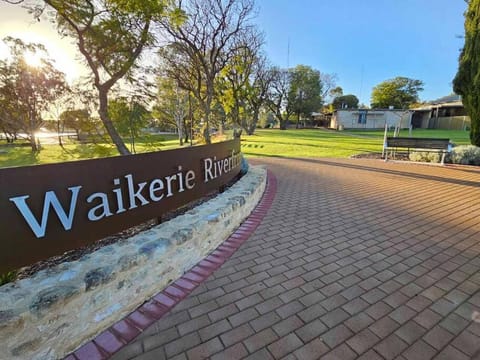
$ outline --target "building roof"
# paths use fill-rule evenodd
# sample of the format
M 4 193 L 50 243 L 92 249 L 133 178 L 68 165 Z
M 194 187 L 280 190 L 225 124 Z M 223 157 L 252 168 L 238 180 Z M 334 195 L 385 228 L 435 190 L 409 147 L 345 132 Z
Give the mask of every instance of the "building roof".
M 456 94 L 451 94 L 446 96 L 445 96 L 435 100 L 429 102 L 429 104 L 435 105 L 440 104 L 452 103 L 456 103 L 460 102 L 461 104 L 461 96 Z
M 451 94 L 429 102 L 419 107 L 413 109 L 411 110 L 418 111 L 429 111 L 433 109 L 433 108 L 444 107 L 463 107 L 463 102 L 462 104 L 461 96 L 456 94 Z

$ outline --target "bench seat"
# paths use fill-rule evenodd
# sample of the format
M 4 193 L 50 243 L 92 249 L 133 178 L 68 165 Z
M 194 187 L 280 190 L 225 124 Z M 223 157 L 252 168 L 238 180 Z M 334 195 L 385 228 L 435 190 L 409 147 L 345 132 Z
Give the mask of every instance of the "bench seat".
M 396 137 L 387 137 L 384 146 L 385 161 L 389 160 L 388 159 L 388 149 L 393 149 L 395 153 L 396 149 L 406 149 L 409 154 L 410 150 L 432 152 L 442 152 L 442 158 L 441 163 L 443 164 L 446 153 L 449 152 L 450 146 L 450 139 L 440 138 L 418 138 Z

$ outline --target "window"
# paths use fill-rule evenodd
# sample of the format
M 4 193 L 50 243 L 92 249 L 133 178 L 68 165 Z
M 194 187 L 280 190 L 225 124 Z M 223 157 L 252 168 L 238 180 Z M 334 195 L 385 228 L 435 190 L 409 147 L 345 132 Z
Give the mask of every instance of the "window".
M 360 110 L 359 112 L 358 123 L 361 124 L 366 124 L 367 122 L 367 111 L 365 110 Z

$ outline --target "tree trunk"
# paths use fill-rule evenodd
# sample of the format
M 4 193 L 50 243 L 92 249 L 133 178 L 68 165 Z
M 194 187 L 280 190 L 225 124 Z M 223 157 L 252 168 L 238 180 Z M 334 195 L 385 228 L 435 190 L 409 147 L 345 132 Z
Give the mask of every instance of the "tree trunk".
M 132 153 L 128 149 L 120 136 L 116 130 L 108 115 L 108 105 L 107 90 L 99 88 L 99 114 L 102 121 L 107 131 L 116 147 L 118 151 L 121 155 L 129 155 Z
M 287 120 L 283 118 L 283 117 L 281 114 L 278 116 L 277 117 L 279 121 L 279 126 L 280 130 L 286 130 L 287 128 Z
M 29 133 L 30 143 L 32 151 L 33 152 L 38 152 L 39 148 L 37 144 L 36 139 L 35 133 L 37 129 L 36 124 L 36 119 L 34 114 L 34 110 L 31 110 L 29 114 L 29 130 L 28 128 Z
M 206 99 L 204 103 L 204 110 L 205 122 L 204 126 L 203 133 L 204 140 L 206 144 L 211 144 L 209 121 L 211 112 L 211 104 L 213 100 L 213 79 L 211 79 L 210 83 L 207 79 L 207 85 L 206 83 L 207 91 L 207 95 Z
M 298 113 L 297 116 L 296 129 L 300 128 L 299 127 L 300 117 L 300 113 Z
M 203 134 L 204 140 L 206 144 L 211 144 L 211 140 L 210 133 L 209 129 L 208 120 L 206 120 L 206 123 L 203 130 Z
M 256 109 L 253 111 L 253 115 L 251 123 L 249 125 L 247 130 L 246 130 L 248 135 L 253 135 L 257 126 L 258 121 L 259 117 L 259 110 Z
M 59 146 L 63 149 L 64 149 L 63 143 L 62 140 L 60 125 L 60 120 L 57 120 L 57 130 Z
M 206 144 L 211 144 L 210 132 L 209 123 L 210 111 L 210 107 L 211 106 L 207 105 L 205 107 L 205 120 L 203 132 L 203 137 Z
M 176 118 L 175 120 L 177 128 L 179 141 L 179 145 L 182 146 L 183 146 L 183 132 L 184 134 L 183 127 L 183 121 L 182 117 L 177 114 L 176 113 Z
M 36 140 L 36 138 L 33 131 L 31 131 L 30 134 L 30 143 L 32 151 L 33 152 L 38 152 L 38 148 Z

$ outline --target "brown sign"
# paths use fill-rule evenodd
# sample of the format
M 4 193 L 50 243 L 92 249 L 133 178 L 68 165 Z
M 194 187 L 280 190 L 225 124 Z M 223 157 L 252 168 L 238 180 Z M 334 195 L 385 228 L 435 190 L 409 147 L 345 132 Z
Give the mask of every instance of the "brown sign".
M 204 146 L 126 156 L 45 165 L 0 169 L 0 274 L 91 243 L 97 240 L 161 215 L 199 198 L 229 182 L 239 173 L 241 166 L 240 139 Z

